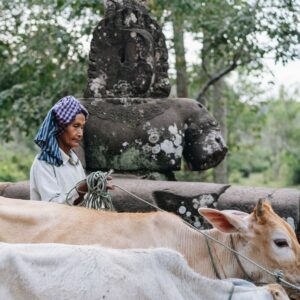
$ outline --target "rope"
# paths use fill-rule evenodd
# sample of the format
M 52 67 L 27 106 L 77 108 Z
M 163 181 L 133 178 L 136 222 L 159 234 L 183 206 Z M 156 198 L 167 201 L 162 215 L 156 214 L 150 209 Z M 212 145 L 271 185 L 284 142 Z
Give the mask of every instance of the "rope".
M 87 183 L 88 191 L 85 195 L 83 201 L 78 205 L 83 207 L 90 208 L 99 210 L 101 209 L 112 210 L 113 208 L 111 196 L 107 190 L 107 178 L 112 172 L 112 170 L 108 172 L 100 172 L 102 171 L 93 172 L 87 176 L 86 180 L 83 180 L 77 183 L 75 187 L 70 190 L 66 197 L 67 204 L 72 205 L 70 202 L 69 196 L 72 190 L 76 189 L 79 193 L 84 193 L 78 189 L 80 185 L 85 182 Z
M 234 253 L 234 255 L 238 264 L 240 268 L 244 274 L 246 278 L 248 281 L 252 281 L 252 280 L 251 276 L 247 273 L 242 264 L 239 258 L 239 256 Z M 232 235 L 230 233 L 230 237 L 231 247 L 234 251 L 235 249 L 235 248 Z
M 88 191 L 86 195 L 85 195 L 84 199 L 80 205 L 89 208 L 97 209 L 101 209 L 112 210 L 113 206 L 112 205 L 111 195 L 107 192 L 107 179 L 108 173 L 100 172 L 102 171 L 96 171 L 98 172 L 94 172 L 87 176 L 86 183 L 87 181 Z
M 280 270 L 276 270 L 273 272 L 258 264 L 256 262 L 231 248 L 204 232 L 199 230 L 186 221 L 182 219 L 183 224 L 184 223 L 191 228 L 195 230 L 209 239 L 222 246 L 229 251 L 234 253 L 239 256 L 243 258 L 257 267 L 266 273 L 276 278 L 276 283 L 281 283 L 286 286 L 292 289 L 297 290 L 297 292 L 300 292 L 300 286 L 297 286 L 283 279 L 284 273 Z M 134 194 L 123 188 L 118 185 L 114 184 L 115 187 L 117 187 L 128 194 L 137 199 L 153 207 L 159 211 L 166 212 L 166 211 L 151 203 L 145 200 Z
M 205 237 L 206 245 L 207 243 L 208 252 L 212 266 L 215 274 L 218 279 L 221 279 L 221 277 L 215 264 L 211 250 L 210 244 L 209 243 L 209 239 L 208 241 L 207 237 Z

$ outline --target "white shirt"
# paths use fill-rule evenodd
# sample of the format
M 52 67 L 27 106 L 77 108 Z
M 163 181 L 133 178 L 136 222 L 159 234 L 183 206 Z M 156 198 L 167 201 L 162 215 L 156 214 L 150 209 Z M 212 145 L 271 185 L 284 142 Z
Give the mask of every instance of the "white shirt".
M 58 167 L 50 164 L 45 161 L 38 160 L 38 154 L 35 158 L 30 171 L 30 200 L 38 200 L 61 203 L 66 203 L 66 197 L 68 192 L 80 181 L 86 178 L 86 175 L 80 161 L 75 153 L 71 150 L 68 155 L 60 149 L 62 155 L 63 163 L 62 165 Z M 68 196 L 70 205 L 80 196 L 74 188 Z

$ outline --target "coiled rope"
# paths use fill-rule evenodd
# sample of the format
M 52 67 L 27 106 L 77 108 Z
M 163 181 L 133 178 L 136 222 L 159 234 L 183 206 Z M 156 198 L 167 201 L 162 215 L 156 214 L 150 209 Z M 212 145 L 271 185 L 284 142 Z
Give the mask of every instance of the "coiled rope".
M 109 210 L 113 210 L 113 208 L 111 196 L 107 190 L 107 178 L 113 171 L 105 172 L 97 171 L 93 172 L 87 176 L 86 180 L 83 180 L 77 183 L 74 188 L 69 191 L 66 197 L 66 203 L 70 205 L 74 204 L 70 202 L 70 194 L 72 190 L 76 189 L 79 194 L 83 192 L 78 188 L 82 183 L 86 182 L 88 190 L 84 197 L 82 202 L 78 206 L 100 210 L 101 209 Z

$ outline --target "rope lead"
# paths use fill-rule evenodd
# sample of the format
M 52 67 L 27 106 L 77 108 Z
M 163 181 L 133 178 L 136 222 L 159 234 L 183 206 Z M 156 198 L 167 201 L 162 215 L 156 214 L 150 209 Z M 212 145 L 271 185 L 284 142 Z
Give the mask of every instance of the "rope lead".
M 76 184 L 76 186 L 67 194 L 66 201 L 69 205 L 72 205 L 69 200 L 69 196 L 70 192 L 74 189 L 78 190 L 79 185 L 86 181 L 88 187 L 88 191 L 84 197 L 83 201 L 78 205 L 88 208 L 96 209 L 98 210 L 102 209 L 109 210 L 113 210 L 112 200 L 111 196 L 107 190 L 107 178 L 112 172 L 112 170 L 108 172 L 103 172 L 99 171 L 93 172 L 87 176 L 86 180 L 83 180 Z

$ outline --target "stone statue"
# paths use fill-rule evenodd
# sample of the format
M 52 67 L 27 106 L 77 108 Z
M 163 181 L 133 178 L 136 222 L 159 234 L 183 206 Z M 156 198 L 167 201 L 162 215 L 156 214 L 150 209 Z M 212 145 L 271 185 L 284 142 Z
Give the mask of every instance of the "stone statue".
M 180 163 L 183 155 L 191 170 L 204 170 L 216 166 L 225 156 L 227 149 L 216 120 L 210 116 L 205 107 L 193 100 L 180 98 L 174 99 L 148 99 L 144 98 L 122 99 L 87 99 L 80 102 L 91 112 L 86 126 L 84 139 L 86 155 L 86 166 L 89 171 L 113 169 L 117 171 L 157 171 L 163 173 L 180 169 Z
M 170 84 L 168 78 L 168 54 L 163 33 L 156 21 L 150 17 L 145 6 L 140 2 L 129 0 L 110 0 L 105 2 L 106 10 L 104 19 L 99 22 L 94 31 L 91 46 L 89 61 L 88 78 L 88 85 L 84 97 L 91 98 L 132 97 L 168 97 L 170 90 Z
M 213 167 L 222 161 L 226 154 L 227 149 L 216 121 L 200 103 L 190 99 L 168 99 L 170 88 L 168 76 L 168 54 L 163 33 L 157 22 L 150 17 L 143 1 L 133 0 L 106 0 L 105 5 L 105 16 L 95 28 L 91 45 L 88 75 L 88 83 L 82 104 L 89 110 L 90 117 L 86 125 L 84 141 L 86 165 L 88 171 L 113 169 L 117 172 L 133 172 L 145 174 L 152 172 L 159 172 L 164 174 L 170 179 L 174 179 L 172 171 L 180 169 L 183 156 L 191 170 L 205 170 Z

